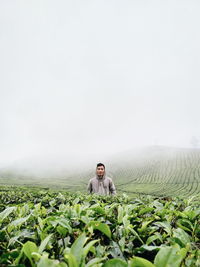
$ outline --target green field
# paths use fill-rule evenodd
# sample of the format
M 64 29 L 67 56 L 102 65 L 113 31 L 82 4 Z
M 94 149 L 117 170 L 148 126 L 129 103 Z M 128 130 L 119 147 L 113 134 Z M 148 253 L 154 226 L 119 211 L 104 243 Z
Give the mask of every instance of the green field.
M 7 187 L 0 187 L 0 266 L 31 267 L 120 267 L 200 267 L 200 210 L 199 206 L 200 196 L 182 199 L 176 198 L 161 198 L 149 196 L 131 197 L 125 195 L 110 197 L 103 197 L 78 193 L 74 194 L 63 191 L 56 191 L 33 188 Z
M 150 148 L 145 148 L 138 153 L 132 151 L 128 151 L 115 157 L 111 157 L 106 164 L 108 175 L 112 177 L 116 185 L 118 193 L 137 194 L 150 194 L 156 196 L 180 196 L 185 197 L 200 193 L 200 149 L 179 148 L 179 149 L 163 147 L 148 147 Z M 56 189 L 65 189 L 71 191 L 77 191 L 86 192 L 86 188 L 88 181 L 94 174 L 95 166 L 92 168 L 81 167 L 77 166 L 77 170 L 69 174 L 66 170 L 57 175 L 44 177 L 31 175 L 26 172 L 16 173 L 8 169 L 0 170 L 0 185 L 18 185 L 46 187 Z
M 112 158 L 106 164 L 106 170 L 115 183 L 118 195 L 113 197 L 109 196 L 104 197 L 86 194 L 86 188 L 88 181 L 94 174 L 94 168 L 82 167 L 73 172 L 62 171 L 57 175 L 36 176 L 25 171 L 16 172 L 12 169 L 0 169 L 0 266 L 33 267 L 116 267 L 200 267 L 200 210 L 199 206 L 200 196 L 200 149 L 179 149 L 160 147 L 144 148 L 139 154 L 130 151 Z

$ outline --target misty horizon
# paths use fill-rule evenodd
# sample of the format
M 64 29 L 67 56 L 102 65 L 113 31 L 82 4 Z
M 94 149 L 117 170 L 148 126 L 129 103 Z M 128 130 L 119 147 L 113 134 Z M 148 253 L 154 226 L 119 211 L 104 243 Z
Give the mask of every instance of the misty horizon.
M 147 164 L 154 165 L 155 161 L 157 162 L 161 159 L 167 162 L 170 158 L 172 162 L 178 158 L 185 157 L 194 155 L 199 156 L 200 148 L 182 147 L 170 147 L 155 145 L 154 146 L 138 147 L 131 149 L 125 150 L 115 154 L 96 154 L 90 155 L 86 154 L 77 156 L 75 155 L 71 156 L 67 155 L 53 155 L 48 157 L 40 155 L 36 157 L 28 157 L 11 162 L 5 165 L 0 165 L 0 176 L 5 177 L 5 176 L 10 177 L 14 176 L 19 177 L 39 178 L 41 177 L 45 178 L 62 177 L 64 178 L 80 176 L 90 173 L 90 175 L 94 175 L 97 163 L 101 162 L 105 165 L 109 175 L 112 175 L 112 170 L 128 168 L 132 168 L 139 163 L 141 168 Z
M 200 108 L 199 103 L 200 39 L 198 32 L 200 3 L 193 1 L 143 2 L 116 1 L 100 2 L 82 1 L 72 2 L 36 1 L 27 3 L 26 1 L 1 1 L 0 6 L 0 73 L 0 168 L 37 159 L 41 164 L 64 165 L 67 160 L 71 165 L 76 166 L 76 161 L 91 164 L 109 159 L 113 155 L 117 155 L 124 151 L 151 146 L 182 147 L 182 148 L 197 147 L 200 139 L 200 127 L 199 120 Z

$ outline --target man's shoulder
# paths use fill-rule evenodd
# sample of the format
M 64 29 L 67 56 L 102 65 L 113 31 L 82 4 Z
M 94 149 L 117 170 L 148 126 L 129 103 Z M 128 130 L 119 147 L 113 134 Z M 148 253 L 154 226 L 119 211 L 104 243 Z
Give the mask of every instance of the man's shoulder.
M 91 177 L 89 181 L 91 182 L 97 179 L 95 178 L 97 177 L 92 177 L 92 179 Z
M 111 182 L 112 182 L 112 178 L 111 178 L 107 176 L 106 175 L 106 179 L 110 181 Z
M 93 178 L 90 178 L 89 182 L 90 180 L 90 182 L 95 181 L 98 179 L 95 177 L 91 177 Z M 112 182 L 112 178 L 111 178 L 107 176 L 106 175 L 105 180 L 109 180 L 108 181 Z

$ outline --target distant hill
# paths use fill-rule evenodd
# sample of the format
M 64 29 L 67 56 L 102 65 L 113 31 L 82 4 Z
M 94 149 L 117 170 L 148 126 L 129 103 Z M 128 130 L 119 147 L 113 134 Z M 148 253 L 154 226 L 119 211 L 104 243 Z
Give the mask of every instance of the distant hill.
M 137 156 L 131 153 L 120 162 L 113 165 L 114 167 L 113 172 L 116 177 L 118 190 L 126 192 L 133 192 L 157 195 L 164 195 L 178 196 L 191 195 L 200 193 L 200 149 L 192 149 L 157 147 L 150 147 L 142 151 Z
M 140 149 L 130 150 L 111 157 L 105 161 L 107 174 L 112 177 L 116 185 L 118 192 L 124 192 L 129 194 L 134 193 L 149 194 L 161 196 L 186 196 L 200 193 L 200 149 L 166 147 L 158 146 L 153 146 Z M 57 175 L 55 171 L 52 176 L 44 177 L 40 175 L 29 175 L 28 172 L 16 172 L 13 170 L 4 169 L 0 170 L 0 184 L 30 185 L 46 187 L 61 188 L 72 190 L 76 190 L 85 191 L 89 178 L 94 176 L 95 166 L 88 165 L 80 168 L 78 167 L 72 171 L 68 171 L 64 169 L 60 170 Z

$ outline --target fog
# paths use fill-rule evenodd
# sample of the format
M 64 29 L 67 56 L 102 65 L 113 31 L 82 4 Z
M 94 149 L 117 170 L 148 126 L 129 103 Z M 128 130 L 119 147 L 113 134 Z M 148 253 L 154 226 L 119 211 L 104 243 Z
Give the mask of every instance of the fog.
M 195 0 L 181 1 L 87 1 L 39 1 L 13 1 L 1 0 L 0 5 L 0 166 L 24 165 L 49 168 L 69 164 L 76 166 L 77 162 L 96 162 L 105 160 L 124 151 L 142 147 L 158 145 L 176 147 L 191 147 L 191 137 L 200 138 L 199 114 L 200 82 L 199 78 L 200 68 L 200 36 L 199 32 L 200 18 L 200 2 Z

